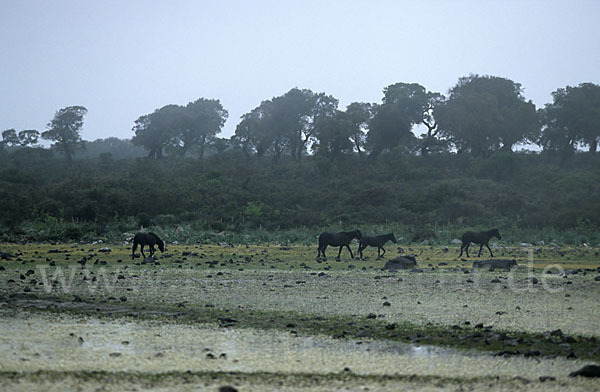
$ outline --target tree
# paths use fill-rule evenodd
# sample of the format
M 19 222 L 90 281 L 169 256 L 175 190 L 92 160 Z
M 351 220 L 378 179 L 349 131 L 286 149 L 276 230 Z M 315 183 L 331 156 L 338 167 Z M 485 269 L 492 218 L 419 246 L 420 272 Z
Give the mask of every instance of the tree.
M 42 133 L 42 138 L 54 141 L 53 147 L 62 152 L 66 159 L 69 166 L 72 161 L 72 157 L 75 153 L 77 149 L 83 148 L 82 138 L 80 133 L 83 126 L 83 118 L 87 111 L 86 107 L 80 106 L 69 106 L 56 112 L 55 116 L 47 126 L 48 130 Z
M 36 144 L 40 135 L 38 131 L 34 130 L 25 130 L 21 131 L 17 134 L 16 130 L 12 129 L 9 129 L 2 132 L 2 142 L 0 142 L 1 146 L 17 146 L 24 147 Z
M 2 132 L 2 146 L 13 146 L 18 145 L 18 137 L 15 129 L 8 129 Z
M 277 162 L 285 152 L 298 161 L 308 150 L 309 145 L 316 140 L 316 133 L 315 124 L 319 118 L 334 116 L 337 109 L 338 100 L 323 93 L 317 94 L 307 89 L 293 88 L 285 94 L 263 102 L 249 113 L 242 116 L 242 121 L 238 124 L 233 140 L 247 155 L 254 151 L 257 157 L 270 153 Z
M 347 154 L 352 152 L 354 146 L 352 141 L 353 131 L 352 122 L 347 112 L 337 111 L 334 116 L 324 116 L 317 119 L 315 125 L 317 142 L 313 145 L 316 155 L 322 155 L 334 159 L 343 154 Z
M 368 128 L 373 115 L 373 105 L 369 103 L 354 102 L 346 107 L 346 118 L 349 123 L 350 131 L 350 137 L 355 149 L 361 157 L 366 143 Z
M 220 132 L 228 116 L 228 112 L 222 106 L 219 100 L 201 98 L 193 102 L 188 103 L 185 107 L 181 107 L 181 111 L 173 121 L 172 125 L 173 131 L 173 137 L 170 141 L 171 145 L 176 147 L 179 151 L 179 155 L 182 157 L 193 147 L 197 147 L 200 159 L 204 157 L 206 146 L 215 138 L 216 134 Z
M 139 117 L 135 122 L 133 129 L 135 133 L 132 139 L 132 143 L 138 146 L 142 146 L 149 151 L 148 157 L 152 159 L 162 159 L 164 154 L 164 150 L 173 133 L 171 128 L 173 124 L 174 118 L 178 118 L 181 109 L 176 105 L 166 105 L 150 114 Z
M 523 142 L 535 141 L 539 134 L 539 128 L 535 105 L 530 101 L 525 101 L 520 84 L 508 79 L 492 76 L 471 75 L 459 79 L 457 85 L 450 90 L 450 94 L 447 100 L 437 106 L 435 113 L 441 135 L 447 137 L 459 151 L 469 151 L 475 156 L 487 156 L 492 152 L 500 149 L 510 151 L 515 144 Z
M 385 150 L 390 150 L 414 139 L 414 135 L 411 131 L 415 124 L 423 123 L 431 125 L 430 134 L 435 129 L 435 125 L 430 124 L 432 117 L 431 111 L 434 103 L 440 94 L 427 92 L 425 88 L 418 84 L 396 83 L 385 88 L 382 104 L 374 107 L 374 115 L 370 124 L 367 140 L 371 150 L 371 156 L 375 157 Z
M 590 83 L 583 83 L 576 87 L 569 86 L 557 90 L 552 93 L 553 103 L 545 105 L 544 109 L 540 110 L 541 119 L 544 129 L 539 143 L 546 150 L 552 150 L 565 152 L 573 152 L 577 142 L 589 146 L 589 152 L 596 153 L 600 136 L 600 86 Z
M 224 109 L 218 100 L 201 98 L 184 106 L 170 104 L 156 110 L 150 114 L 142 116 L 137 119 L 133 128 L 135 135 L 132 139 L 133 144 L 145 147 L 149 152 L 149 157 L 160 160 L 167 148 L 176 155 L 182 158 L 193 148 L 197 147 L 200 158 L 203 158 L 206 147 L 215 136 L 220 131 L 228 116 L 228 112 Z

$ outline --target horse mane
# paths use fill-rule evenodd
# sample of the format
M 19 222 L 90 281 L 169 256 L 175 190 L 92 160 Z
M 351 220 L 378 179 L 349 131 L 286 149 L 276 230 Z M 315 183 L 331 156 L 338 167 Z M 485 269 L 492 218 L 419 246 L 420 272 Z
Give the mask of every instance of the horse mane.
M 148 234 L 148 235 L 153 237 L 158 241 L 162 242 L 162 240 L 155 234 L 151 232 L 150 232 L 146 234 Z

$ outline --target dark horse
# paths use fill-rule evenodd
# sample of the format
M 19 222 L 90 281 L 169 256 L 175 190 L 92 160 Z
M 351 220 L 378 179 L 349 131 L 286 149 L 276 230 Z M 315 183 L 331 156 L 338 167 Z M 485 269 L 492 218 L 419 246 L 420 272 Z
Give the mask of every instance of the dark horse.
M 351 255 L 351 258 L 354 258 L 351 250 L 349 245 L 354 238 L 359 240 L 363 237 L 359 230 L 348 232 L 341 232 L 337 233 L 331 232 L 325 232 L 319 235 L 318 242 L 319 242 L 318 249 L 318 254 L 317 259 L 322 255 L 325 261 L 326 259 L 325 251 L 328 245 L 335 246 L 340 246 L 339 251 L 336 260 L 339 260 L 342 249 L 345 246 L 349 251 Z
M 393 233 L 388 234 L 370 237 L 366 236 L 361 238 L 358 251 L 359 251 L 361 260 L 364 257 L 362 252 L 366 247 L 370 246 L 377 247 L 378 254 L 378 258 L 382 258 L 386 251 L 383 247 L 387 241 L 391 241 L 394 243 L 398 243 Z M 380 254 L 380 250 L 383 250 L 383 253 Z
M 492 252 L 488 244 L 490 239 L 493 237 L 500 239 L 502 238 L 497 228 L 492 230 L 481 232 L 465 232 L 461 238 L 462 242 L 459 258 L 461 257 L 464 249 L 466 252 L 466 256 L 469 257 L 468 250 L 470 243 L 480 244 L 479 252 L 477 258 L 481 255 L 483 244 L 488 248 L 491 257 L 494 257 Z
M 150 250 L 150 257 L 152 257 L 155 251 L 154 246 L 157 245 L 161 252 L 164 252 L 164 243 L 156 234 L 152 233 L 140 233 L 135 234 L 133 241 L 132 254 L 132 259 L 134 258 L 134 254 L 137 247 L 139 243 L 141 251 L 144 260 L 146 257 L 143 250 L 144 246 L 148 246 Z

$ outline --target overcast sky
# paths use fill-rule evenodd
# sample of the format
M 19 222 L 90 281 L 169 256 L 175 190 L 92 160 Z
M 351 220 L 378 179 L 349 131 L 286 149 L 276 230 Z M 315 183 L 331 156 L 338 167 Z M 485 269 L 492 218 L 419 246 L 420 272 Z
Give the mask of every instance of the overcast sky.
M 85 140 L 110 137 L 130 138 L 135 119 L 167 104 L 186 104 L 201 97 L 218 99 L 229 112 L 229 118 L 220 137 L 231 137 L 240 117 L 267 99 L 283 94 L 295 86 L 332 95 L 340 100 L 340 109 L 354 101 L 381 102 L 383 87 L 399 82 L 417 82 L 429 90 L 445 93 L 462 77 L 472 73 L 505 77 L 522 84 L 525 96 L 540 107 L 552 100 L 551 92 L 559 88 L 584 82 L 600 83 L 600 0 L 494 1 L 490 0 L 402 1 L 305 0 L 185 1 L 0 0 L 0 131 L 11 128 L 43 130 L 59 108 L 80 104 L 88 109 L 83 132 Z

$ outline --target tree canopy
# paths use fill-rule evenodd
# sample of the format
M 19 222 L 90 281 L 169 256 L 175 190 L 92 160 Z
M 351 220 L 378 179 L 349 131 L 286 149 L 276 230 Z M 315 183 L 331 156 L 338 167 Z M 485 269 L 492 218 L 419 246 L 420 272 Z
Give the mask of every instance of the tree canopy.
M 449 139 L 459 152 L 464 151 L 469 151 L 475 156 L 489 156 L 493 151 L 502 150 L 511 151 L 513 146 L 517 143 L 537 141 L 539 128 L 535 106 L 531 101 L 525 101 L 520 84 L 508 79 L 491 76 L 470 75 L 459 79 L 458 83 L 450 91 L 449 97 L 437 107 L 435 113 L 441 135 Z
M 71 164 L 73 156 L 77 149 L 81 149 L 83 145 L 81 136 L 81 132 L 83 125 L 83 118 L 87 111 L 86 107 L 80 106 L 71 106 L 58 110 L 51 122 L 47 126 L 47 131 L 43 132 L 41 136 L 45 139 L 54 141 L 54 147 L 64 155 L 68 164 Z
M 600 86 L 590 83 L 583 83 L 576 87 L 569 86 L 558 89 L 552 93 L 553 101 L 540 110 L 540 114 L 544 128 L 540 143 L 545 149 L 557 151 L 564 153 L 572 153 L 578 143 L 588 146 L 590 152 L 596 153 L 600 136 Z

